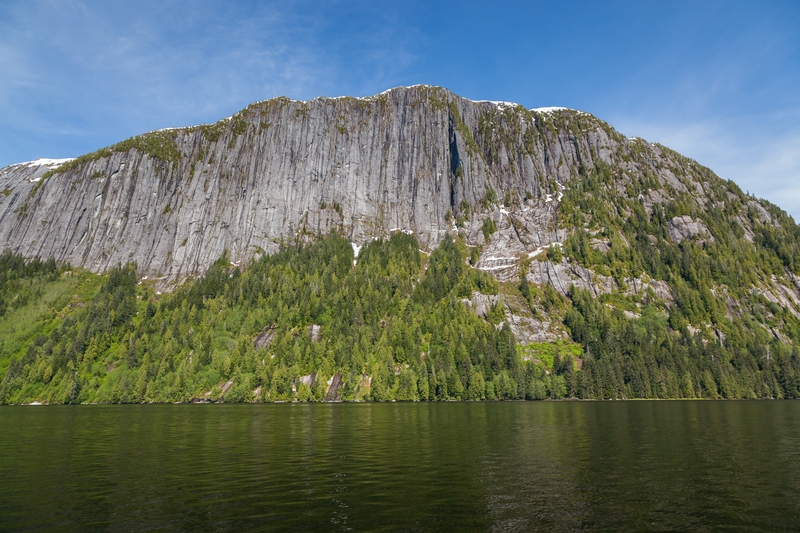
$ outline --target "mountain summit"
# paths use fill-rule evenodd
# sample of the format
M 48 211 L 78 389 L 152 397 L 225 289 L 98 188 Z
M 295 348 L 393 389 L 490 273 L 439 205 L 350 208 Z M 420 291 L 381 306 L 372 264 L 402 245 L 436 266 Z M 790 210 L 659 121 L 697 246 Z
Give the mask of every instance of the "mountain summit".
M 397 230 L 412 232 L 426 251 L 435 247 L 447 233 L 463 233 L 469 245 L 485 245 L 482 225 L 488 217 L 498 226 L 497 242 L 483 252 L 480 267 L 495 269 L 566 238 L 566 228 L 558 229 L 558 208 L 564 190 L 580 173 L 601 163 L 620 169 L 638 179 L 648 171 L 665 184 L 681 182 L 669 169 L 677 165 L 676 154 L 640 141 L 630 141 L 590 114 L 563 108 L 528 109 L 505 102 L 473 102 L 434 86 L 399 87 L 369 98 L 317 98 L 308 102 L 279 98 L 257 103 L 212 125 L 154 131 L 63 163 L 42 160 L 0 169 L 0 245 L 28 257 L 53 257 L 101 273 L 117 263 L 136 262 L 141 274 L 168 282 L 203 272 L 227 249 L 233 262 L 244 265 L 256 255 L 277 251 L 281 242 L 339 231 L 357 245 Z
M 0 309 L 32 316 L 28 302 L 41 306 L 42 322 L 0 348 L 0 371 L 7 365 L 0 402 L 49 397 L 53 401 L 168 401 L 194 398 L 289 399 L 304 385 L 316 399 L 362 398 L 372 389 L 372 399 L 687 397 L 775 397 L 800 395 L 800 261 L 800 229 L 786 213 L 666 147 L 623 135 L 588 113 L 562 108 L 529 109 L 505 102 L 469 101 L 439 87 L 399 87 L 368 98 L 319 98 L 306 102 L 278 98 L 254 104 L 215 124 L 150 132 L 69 161 L 41 160 L 0 169 L 0 273 Z M 104 275 L 105 282 L 69 278 L 65 263 Z M 33 288 L 58 279 L 53 289 Z M 316 374 L 333 380 L 323 387 Z

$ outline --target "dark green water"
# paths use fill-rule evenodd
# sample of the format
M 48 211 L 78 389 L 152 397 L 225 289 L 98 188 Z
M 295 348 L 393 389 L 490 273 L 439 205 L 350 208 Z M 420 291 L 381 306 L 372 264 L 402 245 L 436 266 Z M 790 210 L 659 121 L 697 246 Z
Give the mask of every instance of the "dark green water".
M 332 531 L 526 531 L 627 530 L 771 531 L 800 529 L 800 402 L 641 402 L 507 402 L 422 404 L 77 406 L 73 407 L 0 407 L 0 530 L 27 531 L 47 530 Z

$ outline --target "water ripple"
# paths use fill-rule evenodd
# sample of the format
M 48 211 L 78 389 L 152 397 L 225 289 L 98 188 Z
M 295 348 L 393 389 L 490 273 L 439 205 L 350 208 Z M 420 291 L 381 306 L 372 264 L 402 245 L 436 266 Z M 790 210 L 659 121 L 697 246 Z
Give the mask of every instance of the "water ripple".
M 8 407 L 0 409 L 0 470 L 5 491 L 0 501 L 0 530 L 31 531 L 51 530 L 170 531 L 204 530 L 451 531 L 716 530 L 759 531 L 793 530 L 800 521 L 800 435 L 798 402 L 602 402 L 580 403 L 489 402 L 452 404 L 274 405 Z

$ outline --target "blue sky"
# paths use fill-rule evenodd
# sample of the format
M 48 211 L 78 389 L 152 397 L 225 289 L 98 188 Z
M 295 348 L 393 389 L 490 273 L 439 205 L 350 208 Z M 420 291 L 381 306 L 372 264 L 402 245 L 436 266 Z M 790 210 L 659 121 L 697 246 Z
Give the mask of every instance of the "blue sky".
M 443 86 L 466 98 L 513 101 L 529 107 L 564 106 L 591 112 L 625 134 L 659 142 L 693 158 L 752 193 L 776 203 L 800 221 L 800 2 L 555 2 L 508 2 L 499 7 L 480 2 L 405 1 L 401 2 L 287 2 L 161 1 L 1 0 L 0 5 L 0 166 L 45 157 L 74 157 L 149 130 L 214 122 L 256 101 L 283 95 L 296 99 L 342 95 L 367 96 L 395 86 L 421 83 Z

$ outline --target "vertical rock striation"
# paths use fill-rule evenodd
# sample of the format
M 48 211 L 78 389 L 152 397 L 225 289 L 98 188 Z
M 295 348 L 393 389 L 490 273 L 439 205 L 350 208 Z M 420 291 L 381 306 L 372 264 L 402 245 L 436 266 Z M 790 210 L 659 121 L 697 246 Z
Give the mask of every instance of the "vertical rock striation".
M 482 267 L 492 270 L 516 262 L 516 258 L 564 237 L 555 220 L 560 191 L 584 167 L 591 167 L 599 160 L 611 162 L 627 141 L 607 125 L 586 113 L 562 109 L 528 110 L 514 104 L 470 101 L 438 87 L 400 87 L 369 98 L 317 98 L 307 103 L 280 98 L 254 104 L 231 117 L 211 125 L 153 132 L 55 167 L 35 163 L 9 166 L 0 171 L 0 246 L 31 257 L 51 257 L 100 272 L 115 264 L 135 261 L 141 274 L 161 279 L 163 285 L 203 271 L 227 250 L 233 263 L 245 263 L 257 254 L 275 251 L 281 242 L 340 230 L 358 244 L 399 229 L 416 234 L 422 248 L 432 248 L 449 232 L 461 231 L 469 244 L 483 244 L 482 224 L 489 216 L 498 223 L 497 238 L 483 251 Z

